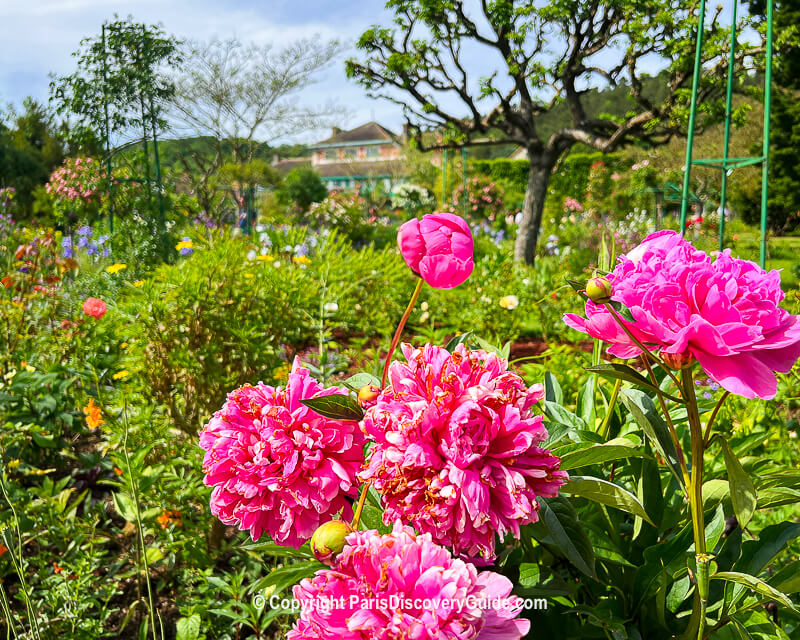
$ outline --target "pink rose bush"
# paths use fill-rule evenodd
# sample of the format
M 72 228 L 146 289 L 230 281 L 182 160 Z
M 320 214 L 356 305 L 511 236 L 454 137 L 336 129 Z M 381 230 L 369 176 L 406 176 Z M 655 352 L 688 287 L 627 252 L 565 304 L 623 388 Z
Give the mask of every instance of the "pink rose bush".
M 662 231 L 650 235 L 637 247 L 624 256 L 608 278 L 613 286 L 612 300 L 622 303 L 630 310 L 635 322 L 624 321 L 627 328 L 647 348 L 659 351 L 668 362 L 685 362 L 695 358 L 710 377 L 728 391 L 749 398 L 773 399 L 777 390 L 775 372 L 788 372 L 800 356 L 800 318 L 779 307 L 784 297 L 778 271 L 765 272 L 752 262 L 731 257 L 729 248 L 714 259 L 695 248 L 673 231 Z M 632 341 L 605 306 L 586 301 L 586 318 L 568 313 L 563 320 L 573 328 L 610 343 L 609 353 L 619 358 L 632 358 L 642 350 Z
M 89 296 L 85 301 L 82 307 L 83 313 L 98 320 L 102 318 L 107 313 L 107 305 L 103 300 Z
M 319 570 L 313 578 L 304 580 L 294 587 L 294 597 L 303 605 L 299 619 L 287 636 L 287 640 L 390 640 L 394 638 L 412 638 L 419 640 L 517 640 L 528 634 L 531 622 L 518 618 L 523 601 L 510 595 L 513 584 L 506 578 L 493 572 L 478 573 L 474 566 L 452 556 L 447 550 L 435 544 L 430 534 L 415 535 L 412 529 L 395 523 L 392 533 L 383 535 L 374 530 L 353 532 L 347 536 L 345 546 L 332 569 Z
M 415 219 L 409 220 L 399 228 L 397 238 L 400 251 L 408 266 L 429 285 L 434 288 L 449 289 L 462 284 L 471 274 L 474 268 L 473 257 L 473 238 L 468 224 L 459 216 L 448 213 L 435 213 L 423 216 L 421 220 Z
M 394 362 L 389 369 L 389 383 L 363 418 L 363 429 L 374 442 L 369 463 L 360 478 L 371 482 L 383 496 L 385 523 L 399 519 L 414 525 L 419 531 L 430 534 L 435 542 L 452 547 L 455 553 L 488 561 L 494 557 L 495 534 L 502 539 L 508 532 L 519 538 L 521 525 L 538 521 L 538 496 L 554 496 L 569 476 L 559 468 L 560 460 L 538 445 L 548 436 L 540 416 L 533 416 L 530 407 L 544 396 L 542 384 L 527 388 L 522 378 L 507 370 L 507 362 L 494 353 L 458 346 L 453 353 L 429 344 L 417 350 L 406 344 L 402 348 L 408 363 Z
M 298 547 L 311 538 L 318 526 L 341 512 L 345 518 L 352 517 L 351 499 L 357 496 L 356 475 L 363 462 L 362 448 L 365 440 L 356 422 L 328 419 L 307 408 L 299 400 L 344 392 L 337 388 L 324 388 L 295 360 L 285 390 L 265 385 L 245 386 L 230 393 L 222 409 L 215 414 L 200 432 L 200 445 L 206 452 L 203 464 L 206 485 L 213 487 L 210 510 L 223 522 L 249 531 L 253 540 L 258 540 L 265 531 L 278 543 Z

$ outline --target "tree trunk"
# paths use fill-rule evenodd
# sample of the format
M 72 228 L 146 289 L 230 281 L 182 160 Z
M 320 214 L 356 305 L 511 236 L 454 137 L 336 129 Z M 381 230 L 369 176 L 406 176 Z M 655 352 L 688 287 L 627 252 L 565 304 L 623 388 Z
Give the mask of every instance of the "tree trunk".
M 522 210 L 522 218 L 518 227 L 514 255 L 515 261 L 524 262 L 531 265 L 535 262 L 537 242 L 540 230 L 548 187 L 554 164 L 541 158 L 533 157 L 529 149 L 530 166 L 528 182 Z

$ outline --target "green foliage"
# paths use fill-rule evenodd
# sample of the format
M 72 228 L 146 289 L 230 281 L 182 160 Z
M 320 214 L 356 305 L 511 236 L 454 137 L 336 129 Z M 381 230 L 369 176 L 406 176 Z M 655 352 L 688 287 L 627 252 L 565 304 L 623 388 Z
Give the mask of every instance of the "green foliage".
M 279 201 L 285 204 L 292 204 L 302 211 L 307 211 L 312 203 L 322 201 L 328 194 L 328 190 L 320 176 L 313 168 L 307 166 L 294 168 L 284 177 L 283 182 L 278 192 Z

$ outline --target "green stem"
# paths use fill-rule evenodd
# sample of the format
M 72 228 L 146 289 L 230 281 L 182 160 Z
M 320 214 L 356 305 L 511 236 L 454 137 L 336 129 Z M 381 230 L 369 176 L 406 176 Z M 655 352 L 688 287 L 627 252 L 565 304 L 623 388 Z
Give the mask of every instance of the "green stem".
M 710 557 L 707 552 L 706 545 L 702 493 L 704 457 L 705 446 L 697 402 L 694 389 L 694 382 L 691 367 L 687 367 L 681 370 L 684 397 L 686 403 L 691 436 L 692 457 L 691 486 L 689 497 L 695 546 L 696 564 L 697 591 L 699 598 L 699 622 L 697 634 L 698 640 L 703 640 L 706 623 L 706 614 L 709 586 L 709 565 Z
M 360 519 L 366 499 L 369 488 L 371 483 L 367 482 L 364 486 L 356 508 L 351 526 L 355 530 L 357 530 L 359 525 Z
M 605 417 L 600 429 L 600 434 L 603 440 L 607 440 L 609 435 L 610 427 L 610 420 L 613 413 L 621 386 L 621 380 L 617 378 L 609 402 L 608 409 Z
M 721 397 L 714 409 L 710 418 L 707 424 L 703 440 L 705 448 L 709 447 L 712 426 L 716 418 L 718 413 L 722 406 L 724 402 L 730 394 L 727 390 Z
M 422 278 L 418 278 L 416 286 L 406 309 L 398 325 L 394 335 L 386 358 L 381 383 L 381 388 L 385 388 L 388 375 L 389 366 L 403 330 L 407 321 L 420 294 L 424 282 Z

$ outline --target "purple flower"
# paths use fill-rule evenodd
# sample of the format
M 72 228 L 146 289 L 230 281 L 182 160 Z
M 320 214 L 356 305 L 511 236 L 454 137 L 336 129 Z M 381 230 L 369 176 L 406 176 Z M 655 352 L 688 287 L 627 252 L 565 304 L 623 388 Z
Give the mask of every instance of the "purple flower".
M 79 228 L 77 233 L 82 236 L 91 236 L 92 232 L 91 227 L 87 226 L 89 225 L 85 225 Z

